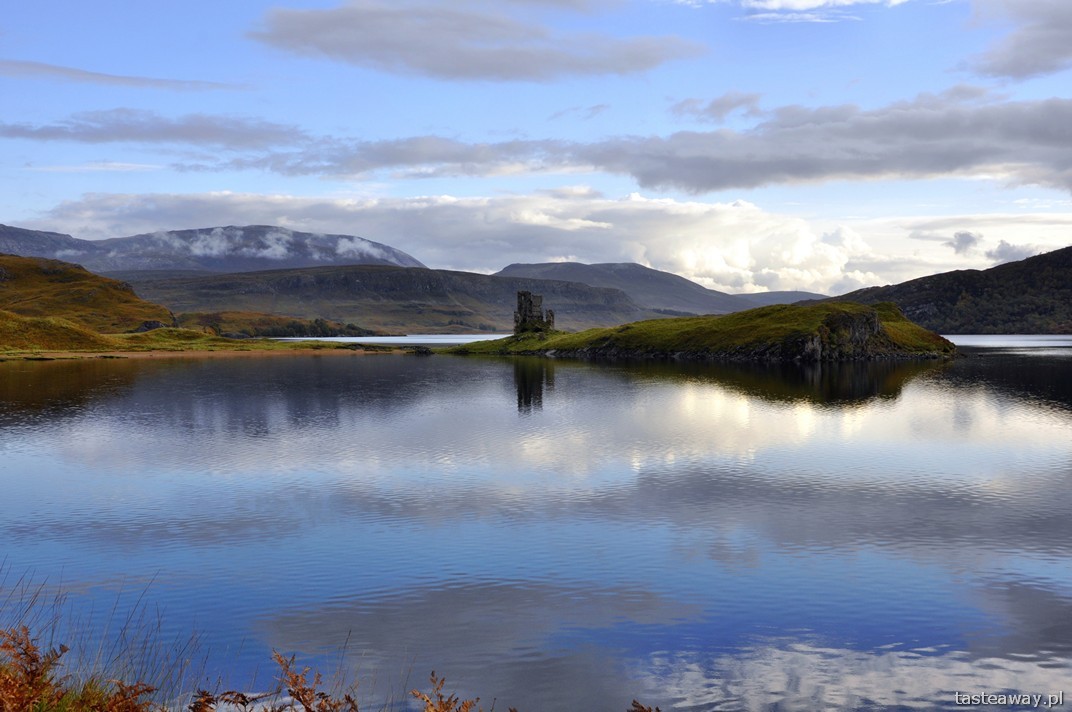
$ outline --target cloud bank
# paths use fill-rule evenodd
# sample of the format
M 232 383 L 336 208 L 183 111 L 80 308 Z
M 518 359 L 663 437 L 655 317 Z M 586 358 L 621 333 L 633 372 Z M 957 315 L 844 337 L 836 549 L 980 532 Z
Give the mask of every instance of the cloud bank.
M 588 262 L 636 262 L 682 275 L 714 289 L 735 292 L 798 289 L 821 292 L 842 292 L 881 281 L 880 275 L 851 265 L 869 254 L 868 244 L 848 226 L 822 230 L 799 218 L 767 212 L 748 202 L 710 203 L 654 199 L 635 194 L 620 198 L 609 198 L 582 188 L 518 196 L 470 197 L 435 196 L 348 200 L 232 194 L 170 195 L 89 195 L 57 206 L 42 224 L 83 237 L 112 237 L 185 227 L 193 214 L 205 225 L 268 224 L 303 231 L 354 234 L 398 247 L 434 267 L 494 272 L 513 262 L 543 262 L 567 259 Z
M 697 56 L 704 51 L 701 45 L 673 36 L 646 36 L 619 38 L 599 33 L 558 32 L 523 5 L 536 6 L 540 3 L 507 2 L 495 4 L 476 2 L 436 3 L 425 0 L 356 0 L 334 8 L 308 10 L 274 9 L 265 17 L 263 29 L 250 33 L 253 38 L 289 53 L 322 57 L 375 70 L 451 80 L 546 81 L 572 76 L 640 73 L 675 59 Z M 556 2 L 561 9 L 582 9 L 588 2 Z
M 287 176 L 424 178 L 429 177 L 480 177 L 543 172 L 616 174 L 632 177 L 642 188 L 682 190 L 693 194 L 776 185 L 852 180 L 955 178 L 984 177 L 1013 184 L 1035 185 L 1072 192 L 1072 100 L 1058 98 L 998 103 L 976 87 L 956 87 L 940 94 L 925 94 L 870 110 L 851 105 L 808 107 L 790 104 L 766 113 L 763 119 L 747 130 L 680 131 L 666 136 L 621 136 L 586 142 L 551 139 L 517 139 L 493 142 L 472 142 L 450 137 L 428 135 L 369 141 L 343 137 L 311 137 L 298 127 L 239 117 L 195 114 L 174 118 L 132 109 L 86 112 L 52 124 L 0 123 L 0 137 L 81 142 L 173 143 L 222 148 L 237 155 L 176 166 L 188 170 L 258 170 Z M 707 103 L 679 102 L 674 111 L 717 119 L 734 110 L 756 111 L 754 95 L 730 93 Z

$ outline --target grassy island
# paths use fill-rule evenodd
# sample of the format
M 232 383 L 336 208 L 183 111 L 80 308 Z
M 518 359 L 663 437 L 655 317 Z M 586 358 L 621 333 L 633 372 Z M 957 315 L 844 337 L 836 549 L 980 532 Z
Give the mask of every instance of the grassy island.
M 592 329 L 573 334 L 550 331 L 525 332 L 502 339 L 449 348 L 443 351 L 456 354 L 531 355 L 609 360 L 636 359 L 784 362 L 811 362 L 890 359 L 949 358 L 956 354 L 954 344 L 908 320 L 895 305 L 887 303 L 870 306 L 852 303 L 825 303 L 805 306 L 775 305 L 719 316 L 680 317 L 636 322 L 616 327 Z

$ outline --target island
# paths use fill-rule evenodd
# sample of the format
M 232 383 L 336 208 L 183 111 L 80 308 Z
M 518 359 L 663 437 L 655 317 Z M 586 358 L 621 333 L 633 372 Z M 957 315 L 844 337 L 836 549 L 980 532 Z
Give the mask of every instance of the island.
M 773 305 L 725 315 L 668 318 L 635 322 L 609 328 L 597 328 L 571 334 L 540 327 L 540 319 L 519 316 L 515 333 L 507 338 L 447 348 L 445 354 L 527 355 L 596 360 L 646 360 L 815 363 L 820 362 L 909 359 L 948 359 L 957 355 L 954 343 L 908 320 L 892 302 L 869 305 L 841 302 L 806 305 Z

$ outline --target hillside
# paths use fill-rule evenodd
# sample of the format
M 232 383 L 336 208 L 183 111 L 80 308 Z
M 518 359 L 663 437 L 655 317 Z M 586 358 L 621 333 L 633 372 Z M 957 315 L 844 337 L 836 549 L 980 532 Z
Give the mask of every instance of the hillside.
M 910 319 L 932 330 L 951 334 L 1072 333 L 1072 246 L 1062 249 L 984 270 L 962 270 L 929 276 L 890 286 L 866 288 L 838 297 L 835 301 L 852 301 L 868 304 L 895 302 Z
M 774 305 L 721 316 L 684 317 L 639 322 L 612 328 L 594 329 L 576 334 L 529 333 L 447 349 L 450 354 L 531 354 L 560 357 L 610 360 L 637 359 L 700 361 L 793 362 L 854 361 L 912 358 L 946 358 L 955 355 L 954 344 L 911 322 L 892 304 L 869 306 L 847 303 L 827 303 L 807 306 Z
M 571 281 L 601 287 L 620 289 L 639 305 L 653 309 L 696 314 L 723 314 L 770 304 L 789 303 L 806 299 L 822 298 L 826 295 L 803 292 L 774 292 L 744 295 L 733 295 L 709 289 L 673 273 L 653 269 L 634 263 L 614 263 L 588 264 L 573 262 L 512 264 L 498 272 L 497 276 L 522 277 Z
M 115 347 L 108 338 L 89 329 L 66 320 L 54 317 L 26 317 L 8 311 L 0 310 L 0 352 L 43 350 L 74 350 L 97 351 L 108 350 Z
M 300 232 L 272 226 L 234 226 L 165 231 L 94 241 L 80 239 L 65 235 L 0 225 L 0 252 L 25 256 L 37 256 L 76 262 L 95 272 L 117 272 L 127 270 L 189 270 L 197 272 L 233 272 L 331 265 L 368 264 L 422 267 L 422 263 L 406 253 L 384 244 L 349 235 Z
M 136 280 L 134 285 L 139 294 L 179 312 L 205 312 L 228 311 L 258 312 L 304 318 L 322 318 L 392 333 L 423 331 L 439 333 L 512 330 L 517 290 L 528 290 L 544 295 L 544 304 L 556 311 L 556 323 L 563 329 L 580 329 L 657 317 L 657 312 L 640 308 L 621 291 L 568 282 L 501 277 L 454 271 L 378 266 L 349 266 L 256 272 L 186 278 Z
M 157 321 L 167 324 L 173 323 L 173 316 L 166 308 L 139 298 L 128 284 L 94 274 L 77 265 L 55 260 L 0 255 L 0 309 L 25 317 L 49 318 L 59 317 L 74 325 L 97 332 L 122 332 L 134 329 L 146 321 Z

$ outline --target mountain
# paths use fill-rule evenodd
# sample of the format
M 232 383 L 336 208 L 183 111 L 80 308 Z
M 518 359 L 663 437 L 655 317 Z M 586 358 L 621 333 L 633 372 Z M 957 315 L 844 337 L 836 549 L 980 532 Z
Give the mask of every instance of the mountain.
M 159 279 L 138 279 L 136 272 L 128 274 L 139 294 L 179 312 L 239 311 L 268 313 L 304 318 L 322 318 L 392 333 L 426 331 L 439 332 L 512 331 L 517 291 L 526 290 L 542 295 L 544 305 L 554 310 L 559 329 L 580 329 L 658 317 L 659 313 L 640 307 L 622 291 L 570 282 L 494 276 L 463 272 L 387 266 L 316 267 L 312 268 Z
M 742 295 L 733 295 L 705 288 L 676 274 L 653 269 L 634 263 L 616 263 L 588 264 L 573 262 L 512 264 L 498 272 L 497 276 L 523 277 L 571 281 L 601 287 L 620 289 L 630 296 L 637 304 L 653 309 L 692 314 L 723 314 L 773 304 L 789 303 L 806 299 L 824 298 L 826 296 L 803 292 L 777 292 Z
M 272 226 L 233 226 L 157 232 L 96 241 L 84 240 L 57 233 L 37 231 L 0 225 L 0 252 L 25 256 L 37 256 L 76 262 L 93 271 L 105 273 L 132 270 L 186 270 L 202 272 L 234 272 L 316 266 L 360 264 L 423 267 L 422 263 L 400 250 L 356 236 L 299 232 Z
M 837 297 L 834 301 L 852 301 L 868 304 L 890 301 L 896 303 L 910 319 L 931 330 L 951 334 L 1072 333 L 1072 246 L 984 270 L 961 270 L 929 276 L 894 285 L 866 288 Z
M 166 324 L 173 323 L 173 317 L 165 307 L 147 302 L 138 297 L 128 284 L 94 274 L 77 265 L 55 260 L 7 255 L 0 255 L 0 310 L 23 317 L 64 319 L 79 327 L 99 332 L 122 332 L 134 329 L 147 321 L 156 321 Z

